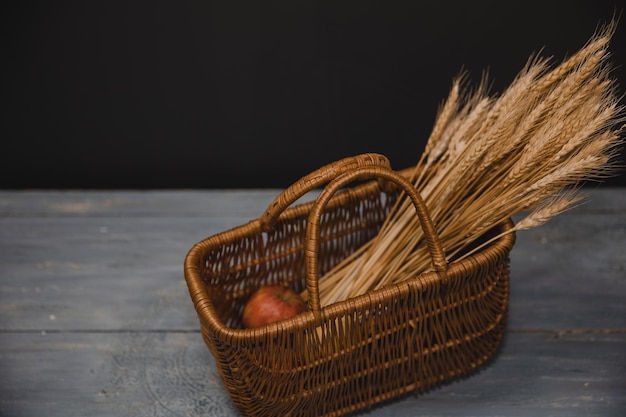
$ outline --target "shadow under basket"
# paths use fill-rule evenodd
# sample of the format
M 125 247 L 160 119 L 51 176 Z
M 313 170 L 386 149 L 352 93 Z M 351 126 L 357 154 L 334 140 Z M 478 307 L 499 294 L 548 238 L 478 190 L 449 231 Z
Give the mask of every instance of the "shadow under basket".
M 246 416 L 337 416 L 353 413 L 410 393 L 419 393 L 433 386 L 468 374 L 494 355 L 503 339 L 509 292 L 509 256 L 516 236 L 512 231 L 464 259 L 447 263 L 430 217 L 415 189 L 409 190 L 408 171 L 393 172 L 386 157 L 376 154 L 363 154 L 330 164 L 306 176 L 279 195 L 260 218 L 200 241 L 187 253 L 184 268 L 188 289 L 199 319 L 203 340 L 214 357 L 222 381 L 239 412 Z M 435 266 L 433 270 L 365 294 L 326 306 L 319 306 L 318 279 L 376 235 L 400 195 L 409 195 L 414 203 Z M 259 287 L 271 283 L 286 284 L 298 292 L 306 292 L 309 309 L 294 317 L 254 329 L 244 329 L 240 321 L 247 298 Z M 328 183 L 314 201 L 293 206 L 303 194 Z M 497 235 L 514 227 L 510 220 L 490 232 Z M 353 187 L 345 187 L 348 182 L 362 181 Z

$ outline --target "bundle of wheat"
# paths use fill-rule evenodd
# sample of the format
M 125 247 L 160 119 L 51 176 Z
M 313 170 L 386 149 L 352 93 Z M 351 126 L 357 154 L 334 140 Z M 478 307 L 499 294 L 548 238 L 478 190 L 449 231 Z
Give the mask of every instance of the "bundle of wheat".
M 486 76 L 475 90 L 470 91 L 466 77 L 460 76 L 454 80 L 449 96 L 439 111 L 424 152 L 415 167 L 411 180 L 424 198 L 439 233 L 449 262 L 467 256 L 471 247 L 486 231 L 516 215 L 527 215 L 516 223 L 514 231 L 535 227 L 582 201 L 581 183 L 614 174 L 623 131 L 624 109 L 619 100 L 616 81 L 611 78 L 608 47 L 617 23 L 611 22 L 594 34 L 587 44 L 571 57 L 552 69 L 548 58 L 532 57 L 507 89 L 499 96 L 489 96 Z M 428 253 L 423 244 L 423 235 L 411 203 L 402 197 L 386 220 L 377 237 L 320 279 L 320 299 L 324 306 L 419 274 L 431 268 Z

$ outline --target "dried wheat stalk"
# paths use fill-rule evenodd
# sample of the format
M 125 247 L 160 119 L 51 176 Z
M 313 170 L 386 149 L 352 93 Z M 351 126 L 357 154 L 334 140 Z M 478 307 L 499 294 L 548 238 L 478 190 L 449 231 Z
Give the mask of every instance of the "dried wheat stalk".
M 622 142 L 620 124 L 624 122 L 624 108 L 619 104 L 616 83 L 610 76 L 608 47 L 617 22 L 612 22 L 598 31 L 582 49 L 553 69 L 548 59 L 532 57 L 508 88 L 499 96 L 489 96 L 485 77 L 473 92 L 467 92 L 465 77 L 460 76 L 454 81 L 448 97 L 439 112 L 424 152 L 416 165 L 412 179 L 428 206 L 449 260 L 458 259 L 469 255 L 467 247 L 488 230 L 519 213 L 530 213 L 516 224 L 514 230 L 522 230 L 538 226 L 581 201 L 580 184 L 584 181 L 601 179 L 614 173 L 616 157 Z M 320 295 L 323 306 L 415 276 L 431 268 L 431 262 L 423 241 L 423 234 L 412 206 L 407 199 L 400 199 L 384 223 L 377 237 L 320 279 Z

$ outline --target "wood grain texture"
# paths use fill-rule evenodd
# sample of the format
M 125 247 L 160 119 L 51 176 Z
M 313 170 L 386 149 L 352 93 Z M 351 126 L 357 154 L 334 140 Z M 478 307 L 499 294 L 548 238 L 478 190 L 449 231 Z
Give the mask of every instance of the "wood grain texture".
M 99 192 L 51 191 L 0 192 L 0 416 L 237 416 L 217 374 L 212 357 L 201 340 L 196 317 L 183 280 L 182 265 L 186 252 L 196 241 L 259 216 L 279 191 L 275 190 L 189 191 L 106 191 Z M 417 396 L 408 396 L 360 414 L 372 416 L 613 416 L 626 415 L 626 192 L 622 189 L 593 190 L 589 203 L 563 214 L 538 229 L 520 232 L 511 259 L 511 291 L 508 331 L 500 353 L 479 372 Z
M 53 417 L 126 415 L 131 416 L 216 416 L 225 417 L 237 415 L 216 372 L 213 360 L 196 332 L 132 332 L 128 333 L 61 333 L 4 335 L 0 355 L 1 385 L 0 416 L 48 416 Z M 410 395 L 363 413 L 369 416 L 619 416 L 626 408 L 624 389 L 626 382 L 626 334 L 565 335 L 510 332 L 507 336 L 500 352 L 490 364 L 470 376 L 436 388 L 417 396 Z

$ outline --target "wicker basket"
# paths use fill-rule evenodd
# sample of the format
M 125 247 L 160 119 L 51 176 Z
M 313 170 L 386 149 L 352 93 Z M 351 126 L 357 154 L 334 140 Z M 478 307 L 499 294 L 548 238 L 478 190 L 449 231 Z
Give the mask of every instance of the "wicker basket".
M 509 233 L 470 257 L 447 264 L 433 224 L 420 196 L 407 179 L 408 173 L 391 171 L 387 158 L 376 154 L 364 154 L 330 164 L 306 176 L 279 195 L 260 218 L 208 238 L 194 245 L 185 259 L 185 275 L 189 291 L 199 319 L 203 339 L 213 356 L 226 389 L 242 416 L 338 416 L 364 409 L 410 392 L 420 392 L 432 386 L 466 374 L 481 365 L 497 351 L 504 333 L 509 287 L 509 254 L 515 239 L 514 233 Z M 327 306 L 320 306 L 318 278 L 377 234 L 384 220 L 402 191 L 413 200 L 435 269 L 405 281 Z M 295 317 L 255 329 L 242 329 L 241 316 L 246 300 L 258 287 L 268 283 L 285 283 L 297 291 L 307 291 L 309 310 Z M 315 201 L 290 207 L 304 193 L 327 184 Z M 513 226 L 508 222 L 492 232 L 499 233 Z M 352 187 L 345 187 L 356 180 L 362 181 Z

